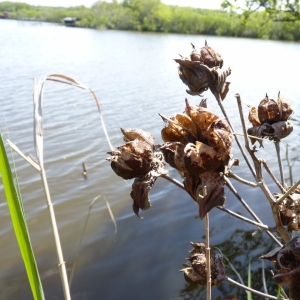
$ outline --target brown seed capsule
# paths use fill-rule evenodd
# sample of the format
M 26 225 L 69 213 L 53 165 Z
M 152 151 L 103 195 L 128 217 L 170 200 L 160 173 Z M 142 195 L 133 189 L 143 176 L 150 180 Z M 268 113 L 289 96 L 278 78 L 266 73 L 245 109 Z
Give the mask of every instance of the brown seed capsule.
M 184 159 L 186 170 L 191 174 L 196 176 L 208 171 L 213 171 L 218 169 L 223 163 L 218 154 L 213 148 L 208 146 L 203 143 L 196 141 L 196 145 L 191 143 L 187 144 L 184 150 L 185 154 Z
M 165 161 L 172 167 L 177 169 L 179 171 L 185 173 L 187 172 L 184 161 L 184 151 L 185 145 L 182 143 L 178 142 L 175 142 L 171 143 L 167 143 L 158 149 L 163 153 Z
M 135 140 L 135 139 L 146 142 L 154 148 L 154 140 L 151 134 L 140 129 L 134 128 L 125 129 L 121 128 L 121 130 L 123 134 L 124 141 L 127 142 Z
M 267 123 L 272 124 L 276 122 L 280 121 L 280 112 L 278 104 L 273 99 L 269 99 L 268 95 L 266 95 L 266 96 L 260 103 L 258 107 L 258 114 L 259 120 L 261 124 Z
M 178 59 L 174 59 L 179 65 L 179 76 L 185 85 L 186 84 L 189 88 L 186 92 L 192 95 L 198 95 L 202 93 L 207 90 L 209 85 L 215 79 L 209 67 L 197 61 L 193 61 Z
M 280 96 L 280 91 L 278 94 L 278 100 L 277 100 L 279 108 L 280 114 L 280 119 L 281 121 L 285 121 L 288 120 L 293 112 L 293 111 L 289 102 L 284 99 L 283 100 Z
M 206 249 L 205 244 L 201 243 L 191 243 L 193 247 L 191 251 L 188 259 L 189 263 L 184 264 L 185 269 L 179 270 L 184 273 L 185 280 L 190 283 L 196 284 L 202 286 L 206 286 L 207 276 L 207 272 L 208 266 L 207 268 L 206 252 L 205 254 Z M 215 253 L 214 249 L 210 249 L 210 261 L 211 277 L 211 281 L 212 285 L 219 285 L 224 282 L 226 278 L 225 269 L 222 259 L 222 255 L 219 253 Z
M 106 159 L 111 162 L 111 166 L 117 175 L 122 177 L 124 179 L 130 179 L 141 176 L 145 174 L 150 170 L 152 166 L 153 154 L 153 149 L 151 145 L 145 142 L 137 140 L 126 143 L 125 145 L 118 147 L 118 151 L 109 152 L 112 156 Z
M 220 54 L 218 53 L 212 48 L 207 44 L 207 41 L 205 41 L 205 46 L 199 49 L 196 49 L 194 45 L 192 43 L 193 50 L 191 53 L 190 57 L 192 61 L 198 61 L 206 65 L 211 68 L 218 66 L 218 67 L 222 68 L 223 64 L 223 59 L 222 59 Z
M 186 115 L 182 114 L 177 114 L 173 117 L 167 118 L 161 115 L 162 119 L 166 122 L 166 126 L 163 128 L 161 132 L 162 138 L 165 142 L 180 142 L 184 143 L 193 142 L 196 140 L 197 136 L 197 131 L 196 126 L 191 119 L 191 118 Z
M 219 118 L 219 117 L 211 112 L 206 108 L 192 105 L 189 104 L 187 98 L 186 100 L 186 106 L 185 110 L 187 114 L 192 120 L 194 122 L 198 129 L 198 140 L 200 141 L 204 139 L 208 136 L 207 130 L 210 125 Z
M 250 106 L 249 115 L 248 114 L 248 119 L 252 124 L 253 126 L 257 126 L 261 125 L 258 115 L 258 112 L 256 107 Z
M 208 136 L 208 145 L 214 149 L 217 153 L 219 158 L 223 161 L 225 161 L 229 158 L 231 150 L 231 147 L 233 139 L 233 135 L 230 127 L 225 119 L 219 119 L 211 123 L 211 124 L 207 130 Z

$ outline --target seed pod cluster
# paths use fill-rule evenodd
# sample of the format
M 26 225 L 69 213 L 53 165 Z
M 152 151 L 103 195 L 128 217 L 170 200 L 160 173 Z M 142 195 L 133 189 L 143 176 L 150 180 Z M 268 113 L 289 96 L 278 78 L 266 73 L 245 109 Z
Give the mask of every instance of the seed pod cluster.
M 196 243 L 190 242 L 193 248 L 190 252 L 188 260 L 189 262 L 183 265 L 185 267 L 180 271 L 184 273 L 184 277 L 187 282 L 199 285 L 205 288 L 207 280 L 207 264 L 205 250 L 205 243 Z M 217 286 L 224 282 L 226 278 L 225 267 L 222 260 L 222 255 L 219 253 L 215 253 L 214 249 L 210 249 L 210 253 L 211 284 Z
M 231 73 L 231 69 L 229 68 L 223 72 L 221 69 L 223 65 L 223 60 L 221 57 L 221 55 L 208 45 L 205 40 L 205 46 L 197 50 L 193 44 L 192 45 L 193 49 L 190 55 L 190 59 L 181 56 L 181 59 L 174 59 L 179 65 L 179 77 L 189 88 L 186 92 L 192 95 L 200 95 L 209 88 L 216 98 L 220 96 L 222 100 L 225 98 L 229 89 L 229 82 L 226 81 L 226 79 Z
M 205 101 L 199 106 L 190 105 L 186 99 L 185 114 L 178 114 L 169 118 L 161 116 L 165 122 L 165 126 L 162 130 L 162 137 L 165 143 L 160 149 L 164 156 L 165 160 L 171 167 L 175 168 L 183 174 L 185 189 L 199 205 L 199 215 L 202 219 L 210 209 L 219 205 L 223 205 L 225 200 L 224 189 L 225 182 L 221 179 L 219 173 L 224 172 L 229 163 L 231 156 L 231 148 L 233 137 L 230 127 L 225 119 L 221 119 L 206 108 Z M 202 185 L 206 185 L 207 189 L 207 194 L 198 202 L 199 189 Z
M 118 147 L 116 151 L 107 152 L 112 156 L 106 159 L 111 162 L 111 167 L 117 175 L 125 179 L 135 179 L 132 186 L 131 196 L 133 200 L 133 210 L 138 217 L 139 208 L 145 210 L 151 207 L 149 196 L 149 192 L 158 177 L 166 172 L 163 169 L 164 164 L 160 153 L 156 152 L 153 138 L 151 134 L 140 129 L 136 129 L 132 128 L 125 130 L 121 128 L 125 144 L 119 147 Z
M 293 231 L 298 231 L 300 228 L 300 189 L 295 189 L 294 193 L 290 194 L 287 198 L 283 200 L 282 204 L 279 206 L 279 210 L 281 219 L 283 225 L 287 226 L 288 230 Z M 280 198 L 283 194 L 275 194 L 276 199 Z
M 248 134 L 254 136 L 261 138 L 266 138 L 272 140 L 278 141 L 287 136 L 293 131 L 293 125 L 289 119 L 293 111 L 289 102 L 281 98 L 279 91 L 277 102 L 266 95 L 264 99 L 260 103 L 257 109 L 254 107 L 250 107 L 248 118 L 251 123 L 254 126 L 248 129 Z M 251 137 L 251 142 L 255 143 L 256 139 Z
M 274 277 L 277 284 L 281 286 L 285 285 L 289 286 L 289 295 L 290 299 L 298 299 L 300 294 L 300 287 L 299 283 L 300 277 L 300 236 L 296 236 L 290 240 L 287 244 L 282 247 L 278 247 L 274 249 L 265 255 L 261 256 L 262 259 L 266 259 L 271 261 L 275 265 L 276 273 Z

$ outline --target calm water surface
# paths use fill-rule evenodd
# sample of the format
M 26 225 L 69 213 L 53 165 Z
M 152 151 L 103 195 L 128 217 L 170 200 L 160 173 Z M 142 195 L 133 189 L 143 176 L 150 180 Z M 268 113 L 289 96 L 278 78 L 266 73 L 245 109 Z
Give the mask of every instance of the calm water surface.
M 248 104 L 258 104 L 268 92 L 269 97 L 276 98 L 278 91 L 291 102 L 295 113 L 293 117 L 295 128 L 293 134 L 284 140 L 282 147 L 284 152 L 286 143 L 291 144 L 290 156 L 295 159 L 299 145 L 299 59 L 300 44 L 293 43 L 188 35 L 175 35 L 110 31 L 100 31 L 36 23 L 0 20 L 0 54 L 1 60 L 0 83 L 0 97 L 1 101 L 0 126 L 4 139 L 10 139 L 26 154 L 34 153 L 32 87 L 34 78 L 42 78 L 50 74 L 59 73 L 72 77 L 88 85 L 98 96 L 112 145 L 117 146 L 123 144 L 119 128 L 139 127 L 152 133 L 157 143 L 161 143 L 160 130 L 164 125 L 157 112 L 169 116 L 184 110 L 184 100 L 186 96 L 192 104 L 197 104 L 200 98 L 187 95 L 177 73 L 177 67 L 173 59 L 178 57 L 178 53 L 188 55 L 191 49 L 190 42 L 202 47 L 205 39 L 222 54 L 226 67 L 232 67 L 230 91 L 224 104 L 237 132 L 241 132 L 235 98 L 235 93 L 240 93 L 246 110 Z M 203 241 L 204 225 L 197 217 L 197 207 L 187 194 L 160 178 L 151 192 L 152 209 L 141 213 L 143 220 L 138 219 L 132 212 L 130 193 L 131 183 L 116 176 L 105 159 L 109 150 L 93 98 L 89 92 L 65 85 L 47 82 L 44 95 L 45 163 L 52 199 L 56 213 L 65 260 L 70 274 L 90 205 L 94 198 L 101 195 L 92 208 L 84 234 L 71 288 L 72 299 L 200 299 L 203 292 L 186 284 L 179 270 L 187 257 L 191 241 Z M 63 299 L 50 221 L 39 174 L 15 153 L 15 162 L 31 238 L 47 299 Z M 219 245 L 247 282 L 248 259 L 252 259 L 253 271 L 261 268 L 258 256 L 274 245 L 268 244 L 268 238 L 254 228 L 214 209 L 211 214 L 211 245 Z M 12 228 L 8 210 L 1 185 L 0 190 L 0 299 L 32 299 L 26 276 Z M 260 192 L 247 187 L 242 187 L 235 183 L 241 194 L 263 220 L 269 225 L 273 225 L 269 209 Z M 274 147 L 268 142 L 259 154 L 267 159 L 274 172 L 278 175 Z M 246 294 L 224 284 L 220 289 L 213 289 L 213 297 L 230 293 L 239 293 L 239 299 L 244 299 Z M 235 211 L 248 215 L 228 190 L 226 206 Z M 110 204 L 118 225 L 116 233 L 104 200 L 104 195 Z M 251 176 L 242 161 L 241 166 L 234 169 L 237 174 L 252 180 Z M 207 91 L 208 107 L 219 113 L 219 109 L 212 96 Z M 89 173 L 88 180 L 82 177 L 82 162 L 87 164 Z M 296 161 L 293 170 L 295 179 L 300 177 L 299 165 Z M 236 275 L 227 267 L 228 274 L 236 280 Z M 261 290 L 260 280 L 252 285 Z M 170 175 L 179 178 L 174 170 L 170 170 Z M 240 157 L 235 145 L 234 156 Z M 270 189 L 277 190 L 272 183 Z M 243 255 L 247 249 L 252 251 Z

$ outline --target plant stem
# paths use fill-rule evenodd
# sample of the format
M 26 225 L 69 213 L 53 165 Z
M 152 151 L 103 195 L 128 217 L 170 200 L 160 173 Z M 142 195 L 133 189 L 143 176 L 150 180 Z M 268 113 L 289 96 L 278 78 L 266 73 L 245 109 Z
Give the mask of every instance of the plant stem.
M 41 175 L 44 186 L 45 193 L 46 195 L 47 203 L 49 210 L 54 237 L 58 259 L 59 264 L 58 265 L 58 266 L 60 270 L 61 280 L 62 278 L 64 296 L 65 300 L 69 300 L 71 299 L 70 294 L 67 275 L 65 262 L 63 258 L 63 255 L 60 241 L 59 236 L 54 210 L 50 195 L 49 189 L 45 172 L 45 169 L 42 167 Z
M 292 167 L 290 163 L 289 154 L 288 148 L 289 146 L 287 143 L 286 148 L 286 158 L 289 170 L 289 173 L 290 185 L 294 184 L 293 183 Z
M 255 290 L 244 285 L 239 283 L 228 277 L 226 277 L 226 281 L 239 287 L 247 291 L 249 291 L 256 294 L 269 299 L 273 299 L 277 300 L 282 298 L 277 298 L 276 296 L 272 296 L 259 291 Z
M 285 186 L 285 182 L 283 170 L 282 163 L 280 148 L 280 141 L 275 141 L 275 147 L 277 155 L 278 162 L 280 174 L 281 179 L 281 183 L 284 188 Z

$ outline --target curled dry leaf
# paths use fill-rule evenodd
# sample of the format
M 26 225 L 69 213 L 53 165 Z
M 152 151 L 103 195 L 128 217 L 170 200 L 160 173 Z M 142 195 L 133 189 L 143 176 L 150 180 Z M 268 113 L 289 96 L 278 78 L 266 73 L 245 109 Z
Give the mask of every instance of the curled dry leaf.
M 183 265 L 185 267 L 180 271 L 184 273 L 184 277 L 187 282 L 195 284 L 202 286 L 206 286 L 207 278 L 207 268 L 208 270 L 206 258 L 205 249 L 206 248 L 204 243 L 195 243 L 191 242 L 193 248 L 190 252 L 188 260 L 189 262 Z M 222 256 L 220 253 L 216 253 L 213 247 L 210 251 L 210 261 L 211 277 L 211 281 L 212 285 L 218 286 L 224 282 L 226 278 L 225 267 L 223 263 Z
M 202 198 L 199 198 L 198 202 L 199 208 L 199 215 L 200 219 L 203 219 L 208 212 L 213 208 L 215 207 L 224 205 L 226 198 L 224 189 L 225 181 L 220 175 L 218 172 L 207 172 L 200 175 L 201 181 L 201 186 L 206 186 L 207 195 Z M 203 194 L 203 193 L 200 189 L 200 193 Z M 197 188 L 197 193 L 199 190 L 199 188 Z
M 153 187 L 158 176 L 156 176 L 150 173 L 148 174 L 142 178 L 136 178 L 132 186 L 132 190 L 130 194 L 133 200 L 133 205 L 132 205 L 134 213 L 140 218 L 139 213 L 139 209 L 146 210 L 150 208 L 151 206 L 149 195 L 150 189 Z
M 280 121 L 271 125 L 267 123 L 265 123 L 259 126 L 249 128 L 247 131 L 248 134 L 254 136 L 261 138 L 265 138 L 276 141 L 279 141 L 284 138 L 288 136 L 293 130 L 293 126 L 290 120 L 286 121 Z M 256 140 L 255 138 L 250 138 L 250 139 L 253 145 L 254 144 Z M 259 141 L 261 146 L 263 141 Z

